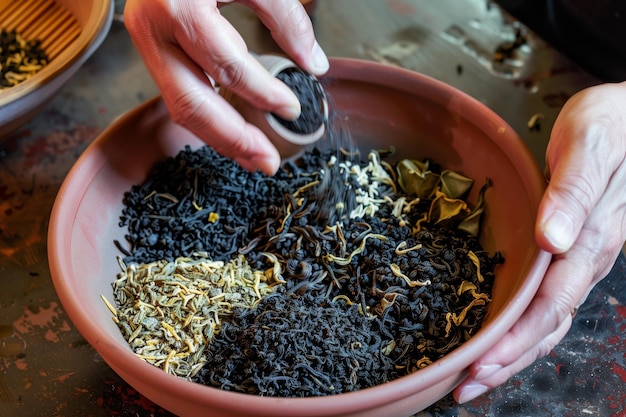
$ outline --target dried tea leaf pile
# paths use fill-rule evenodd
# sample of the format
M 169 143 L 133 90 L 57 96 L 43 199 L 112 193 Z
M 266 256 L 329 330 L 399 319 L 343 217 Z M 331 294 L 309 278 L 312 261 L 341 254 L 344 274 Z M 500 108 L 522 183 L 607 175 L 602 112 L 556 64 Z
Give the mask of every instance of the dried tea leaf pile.
M 48 62 L 48 58 L 45 52 L 40 46 L 40 40 L 29 41 L 25 40 L 20 34 L 15 31 L 8 31 L 3 28 L 0 32 L 0 91 L 14 86 L 26 80 L 34 75 L 42 69 Z
M 137 356 L 175 375 L 187 378 L 193 377 L 206 361 L 205 349 L 210 343 L 214 334 L 220 331 L 222 318 L 232 313 L 235 308 L 251 308 L 272 291 L 264 274 L 251 270 L 242 255 L 227 263 L 208 260 L 204 254 L 196 253 L 190 258 L 181 257 L 171 262 L 164 260 L 138 266 L 121 264 L 123 272 L 113 284 L 116 300 L 121 308 L 117 309 L 104 300 L 114 315 L 114 319 Z
M 196 150 L 187 149 L 157 165 L 145 182 L 126 192 L 120 226 L 127 228 L 126 243 L 116 243 L 123 252 L 122 273 L 115 284 L 114 318 L 137 355 L 177 375 L 226 390 L 269 396 L 297 397 L 327 395 L 358 390 L 393 380 L 432 363 L 465 342 L 479 329 L 488 304 L 496 266 L 504 260 L 499 253 L 489 254 L 481 248 L 476 235 L 489 182 L 481 188 L 479 202 L 473 207 L 463 200 L 474 181 L 452 171 L 442 171 L 428 161 L 403 160 L 393 166 L 385 160 L 384 153 L 372 152 L 360 161 L 358 155 L 313 149 L 294 162 L 286 164 L 274 177 L 245 171 L 207 146 Z M 216 262 L 226 265 L 236 259 L 249 277 L 236 286 L 240 302 L 226 301 L 227 286 L 212 287 L 203 281 L 226 283 L 231 272 L 220 272 L 208 278 L 195 273 L 171 272 L 176 262 L 204 265 Z M 345 189 L 339 193 L 322 193 L 319 188 L 329 183 Z M 138 284 L 138 272 L 151 270 L 152 282 Z M 324 209 L 332 195 L 339 195 L 331 217 Z M 171 271 L 164 279 L 163 268 Z
M 324 102 L 325 94 L 323 89 L 319 82 L 311 75 L 298 68 L 291 68 L 281 71 L 276 77 L 287 85 L 296 96 L 301 104 L 301 112 L 299 117 L 294 120 L 286 120 L 277 115 L 273 115 L 277 121 L 291 131 L 301 134 L 311 134 L 324 125 Z

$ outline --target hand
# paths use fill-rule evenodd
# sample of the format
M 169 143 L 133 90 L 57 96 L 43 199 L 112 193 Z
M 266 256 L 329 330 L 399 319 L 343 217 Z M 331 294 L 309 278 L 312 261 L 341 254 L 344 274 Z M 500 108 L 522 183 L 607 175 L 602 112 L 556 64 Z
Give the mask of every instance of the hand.
M 575 311 L 584 301 L 594 285 L 607 275 L 618 256 L 626 237 L 626 114 L 623 109 L 626 104 L 626 83 L 595 86 L 577 93 L 565 105 L 555 122 L 546 155 L 549 184 L 540 204 L 536 229 L 536 238 L 541 248 L 554 254 L 552 262 L 533 301 L 517 323 L 498 343 L 470 367 L 469 376 L 452 393 L 459 403 L 466 402 L 501 384 L 539 358 L 548 354 L 562 339 L 570 328 Z
M 273 112 L 289 120 L 299 116 L 300 104 L 292 91 L 284 84 L 270 75 L 249 53 L 243 39 L 219 11 L 220 5 L 235 1 L 195 0 L 128 0 L 125 5 L 124 22 L 132 39 L 157 85 L 173 120 L 187 128 L 221 154 L 231 158 L 250 171 L 259 169 L 270 175 L 275 173 L 281 163 L 278 151 L 258 128 L 248 123 L 215 91 L 213 82 L 226 87 L 262 110 Z M 296 0 L 242 0 L 238 2 L 252 8 L 272 34 L 279 46 L 302 68 L 316 75 L 322 75 L 328 68 L 328 60 L 315 39 L 311 22 L 302 5 Z

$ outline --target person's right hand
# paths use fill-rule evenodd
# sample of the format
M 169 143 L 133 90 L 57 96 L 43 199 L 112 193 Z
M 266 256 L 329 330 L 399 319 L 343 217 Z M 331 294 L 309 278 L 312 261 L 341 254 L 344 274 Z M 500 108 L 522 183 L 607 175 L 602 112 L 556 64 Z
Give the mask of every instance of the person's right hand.
M 258 128 L 246 122 L 240 114 L 216 92 L 212 81 L 232 91 L 260 109 L 275 113 L 284 118 L 295 119 L 300 113 L 300 104 L 289 88 L 266 71 L 248 51 L 246 44 L 237 31 L 220 13 L 219 7 L 234 0 L 220 2 L 213 0 L 127 0 L 124 12 L 124 22 L 131 37 L 159 89 L 173 120 L 191 131 L 221 154 L 234 160 L 246 169 L 253 171 L 258 169 L 270 175 L 276 172 L 280 163 L 278 151 Z M 275 41 L 296 64 L 316 75 L 326 73 L 329 61 L 315 39 L 310 19 L 299 0 L 242 0 L 237 2 L 250 7 L 270 31 Z
M 539 207 L 536 228 L 536 238 L 540 247 L 553 254 L 552 261 L 532 302 L 514 326 L 487 352 L 470 366 L 468 376 L 454 391 L 455 398 L 461 403 L 469 401 L 503 383 L 539 358 L 549 354 L 570 329 L 573 316 L 597 283 L 608 275 L 623 247 L 626 236 L 626 120 L 623 109 L 626 102 L 626 82 L 599 85 L 582 90 L 569 99 L 556 119 L 546 152 L 547 173 L 550 180 Z

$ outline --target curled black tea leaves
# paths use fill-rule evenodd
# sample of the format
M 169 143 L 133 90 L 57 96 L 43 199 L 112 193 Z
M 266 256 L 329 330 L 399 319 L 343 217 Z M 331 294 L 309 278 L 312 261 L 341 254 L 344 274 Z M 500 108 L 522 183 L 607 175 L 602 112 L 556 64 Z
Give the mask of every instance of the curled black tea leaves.
M 209 147 L 204 147 L 194 151 L 187 147 L 176 156 L 159 163 L 143 184 L 135 186 L 125 194 L 120 226 L 127 227 L 126 239 L 130 245 L 129 255 L 124 258 L 126 263 L 142 263 L 165 259 L 170 261 L 196 251 L 206 252 L 212 259 L 226 261 L 235 255 L 238 249 L 246 245 L 255 217 L 282 201 L 287 188 L 289 174 L 285 172 L 274 177 L 269 177 L 258 172 L 250 173 L 240 168 L 230 160 L 221 156 Z
M 325 122 L 325 94 L 321 85 L 313 76 L 297 68 L 289 68 L 276 75 L 276 78 L 284 82 L 293 92 L 299 100 L 301 107 L 301 112 L 299 117 L 294 120 L 287 120 L 273 114 L 273 117 L 289 130 L 299 134 L 310 134 L 318 130 Z
M 488 254 L 480 245 L 478 238 L 453 225 L 454 221 L 440 223 L 427 217 L 435 198 L 409 198 L 401 192 L 379 154 L 373 151 L 363 161 L 359 154 L 316 149 L 307 150 L 298 160 L 286 163 L 275 177 L 246 171 L 206 146 L 195 151 L 188 148 L 156 166 L 145 183 L 133 187 L 126 195 L 120 226 L 126 227 L 129 246 L 123 260 L 127 263 L 142 263 L 185 256 L 194 251 L 204 251 L 210 259 L 227 261 L 243 254 L 251 269 L 273 274 L 280 283 L 253 308 L 235 308 L 208 345 L 207 362 L 192 380 L 227 390 L 267 396 L 296 397 L 339 394 L 385 383 L 427 366 L 464 343 L 478 331 L 487 310 L 496 266 L 504 261 L 500 253 Z M 319 197 L 330 186 L 343 196 L 342 207 L 330 216 Z
M 298 397 L 326 395 L 357 390 L 384 379 L 394 366 L 390 358 L 380 363 L 370 358 L 379 354 L 381 342 L 373 328 L 377 325 L 359 313 L 358 306 L 340 307 L 327 302 L 320 304 L 320 299 L 307 294 L 300 297 L 292 297 L 281 294 L 274 294 L 266 297 L 255 310 L 242 311 L 222 328 L 222 332 L 209 347 L 209 360 L 200 373 L 199 379 L 223 389 L 257 394 L 267 396 Z

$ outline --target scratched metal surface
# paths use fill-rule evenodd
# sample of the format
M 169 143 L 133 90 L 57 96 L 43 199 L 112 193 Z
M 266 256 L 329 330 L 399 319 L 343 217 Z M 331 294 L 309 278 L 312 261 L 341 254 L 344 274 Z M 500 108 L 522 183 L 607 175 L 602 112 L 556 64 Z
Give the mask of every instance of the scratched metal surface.
M 75 329 L 64 312 L 51 284 L 46 255 L 46 230 L 52 203 L 63 178 L 85 146 L 117 116 L 158 93 L 121 24 L 117 23 L 102 46 L 40 117 L 34 120 L 8 141 L 0 143 L 0 417 L 63 416 L 168 416 L 172 415 L 145 399 L 114 374 Z M 330 55 L 371 59 L 419 71 L 456 86 L 493 108 L 518 131 L 541 162 L 552 122 L 564 100 L 579 89 L 597 82 L 528 32 L 528 45 L 518 50 L 504 66 L 493 67 L 490 54 L 498 45 L 511 40 L 517 24 L 484 0 L 466 0 L 461 4 L 456 0 L 331 0 L 321 0 L 313 17 L 320 42 Z M 536 416 L 626 416 L 626 365 L 624 360 L 626 319 L 626 262 L 622 255 L 608 278 L 594 291 L 577 316 L 572 331 L 553 352 L 499 388 L 462 407 L 447 397 L 417 415 L 421 417 Z M 241 31 L 254 52 L 276 51 L 267 33 L 246 9 L 229 6 L 223 12 Z M 526 126 L 531 116 L 541 114 L 541 125 L 532 130 Z

